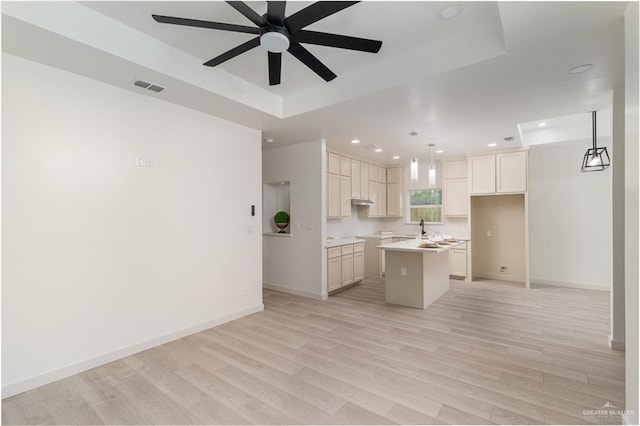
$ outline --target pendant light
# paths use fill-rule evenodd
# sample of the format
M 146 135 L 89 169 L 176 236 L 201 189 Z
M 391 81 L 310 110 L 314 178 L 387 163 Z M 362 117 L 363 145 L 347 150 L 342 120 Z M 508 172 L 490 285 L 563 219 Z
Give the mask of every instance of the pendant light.
M 433 148 L 436 144 L 431 143 L 427 146 L 429 146 L 431 151 L 430 154 L 430 164 L 428 172 L 428 181 L 429 187 L 434 187 L 436 184 L 436 170 L 435 166 L 433 162 Z
M 418 181 L 418 159 L 415 154 L 415 144 L 414 142 L 413 151 L 413 158 L 411 159 L 410 166 L 410 181 L 414 183 Z M 409 133 L 412 136 L 417 136 L 417 132 L 414 131 Z
M 417 157 L 413 157 L 411 160 L 410 167 L 410 172 L 411 182 L 417 182 L 418 180 L 418 161 Z
M 587 150 L 583 158 L 581 172 L 602 171 L 610 165 L 610 159 L 606 147 L 597 147 L 596 138 L 596 111 L 591 111 L 592 119 L 592 137 L 593 147 Z

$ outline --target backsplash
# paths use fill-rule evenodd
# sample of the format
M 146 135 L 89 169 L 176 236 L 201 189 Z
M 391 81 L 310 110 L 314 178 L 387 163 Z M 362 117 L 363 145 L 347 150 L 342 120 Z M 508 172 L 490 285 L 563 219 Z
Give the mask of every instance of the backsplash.
M 380 231 L 391 231 L 398 235 L 415 234 L 420 232 L 420 226 L 416 224 L 405 224 L 405 218 L 367 218 L 359 216 L 356 209 L 364 207 L 353 207 L 351 216 L 347 217 L 332 219 L 327 219 L 326 237 L 343 238 L 361 235 L 369 235 L 377 233 Z M 429 234 L 446 234 L 465 239 L 469 237 L 470 234 L 466 216 L 462 218 L 444 218 L 444 224 L 440 225 L 425 225 L 425 231 Z

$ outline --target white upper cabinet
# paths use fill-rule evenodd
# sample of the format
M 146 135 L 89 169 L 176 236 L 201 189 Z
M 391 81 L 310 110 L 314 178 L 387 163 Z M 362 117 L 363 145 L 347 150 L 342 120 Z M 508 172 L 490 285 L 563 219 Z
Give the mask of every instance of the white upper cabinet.
M 466 159 L 462 160 L 449 161 L 443 162 L 443 179 L 454 179 L 467 178 L 467 160 Z
M 474 195 L 481 194 L 491 194 L 496 192 L 496 165 L 495 154 L 482 156 L 472 157 L 469 158 L 468 168 L 471 181 L 470 190 L 470 194 Z
M 503 193 L 521 193 L 527 191 L 527 151 L 516 151 L 473 157 L 469 157 L 469 176 L 471 180 L 470 189 L 470 195 L 477 195 Z
M 360 192 L 360 196 L 365 199 L 369 198 L 369 167 L 368 163 L 361 162 L 360 175 L 360 183 L 361 187 Z
M 377 216 L 381 216 L 383 217 L 387 215 L 387 189 L 385 184 L 377 183 L 377 190 L 378 194 L 377 199 L 378 204 L 377 211 Z
M 340 168 L 340 174 L 343 176 L 351 176 L 351 159 L 347 157 L 341 157 Z
M 361 162 L 357 160 L 351 159 L 351 196 L 354 198 L 361 198 Z
M 469 194 L 467 174 L 468 174 L 468 161 L 465 159 L 461 160 L 443 161 L 443 176 L 442 180 L 443 200 L 443 216 L 463 217 L 468 216 L 469 206 Z
M 378 166 L 371 164 L 369 164 L 369 180 L 374 182 L 378 182 L 378 175 L 377 177 L 378 170 Z
M 373 217 L 378 216 L 378 183 L 370 180 L 369 183 L 369 199 L 374 203 L 368 206 L 368 213 L 367 211 L 369 217 Z
M 339 174 L 340 174 L 341 164 L 341 158 L 339 155 L 329 152 L 328 155 L 328 173 Z
M 458 178 L 456 179 L 443 179 L 443 212 L 444 216 L 457 216 L 461 217 L 468 216 L 469 206 L 469 200 L 468 183 L 466 178 Z
M 338 174 L 329 173 L 327 176 L 327 217 L 340 217 L 341 213 L 341 201 L 340 192 L 341 178 Z
M 386 183 L 386 169 L 383 167 L 378 166 L 377 169 L 377 182 L 380 183 Z
M 402 168 L 395 167 L 387 169 L 387 175 L 386 194 L 387 198 L 386 215 L 392 217 L 403 217 L 403 182 L 404 174 Z
M 503 153 L 497 154 L 497 193 L 514 193 L 527 191 L 527 151 L 519 151 L 517 152 Z
M 391 184 L 392 183 L 400 183 L 400 179 L 402 178 L 401 173 L 402 168 L 400 168 L 396 167 L 387 169 L 387 183 Z
M 351 199 L 351 178 L 347 176 L 340 176 L 340 217 L 347 217 L 351 216 L 351 206 L 352 208 Z

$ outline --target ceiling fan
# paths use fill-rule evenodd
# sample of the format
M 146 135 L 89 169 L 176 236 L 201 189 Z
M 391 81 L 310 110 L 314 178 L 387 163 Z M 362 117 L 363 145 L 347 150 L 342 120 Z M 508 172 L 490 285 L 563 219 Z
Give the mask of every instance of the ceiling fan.
M 152 15 L 154 20 L 161 23 L 205 28 L 253 34 L 258 34 L 258 36 L 204 63 L 203 65 L 214 67 L 260 45 L 268 51 L 269 82 L 271 86 L 281 84 L 281 74 L 282 52 L 288 51 L 290 53 L 327 82 L 335 79 L 336 75 L 300 43 L 304 43 L 374 53 L 380 50 L 383 41 L 366 39 L 336 34 L 306 30 L 302 28 L 338 12 L 359 2 L 356 1 L 319 1 L 285 18 L 286 1 L 268 1 L 267 13 L 261 16 L 242 1 L 228 1 L 227 3 L 256 25 L 256 27 L 158 15 Z

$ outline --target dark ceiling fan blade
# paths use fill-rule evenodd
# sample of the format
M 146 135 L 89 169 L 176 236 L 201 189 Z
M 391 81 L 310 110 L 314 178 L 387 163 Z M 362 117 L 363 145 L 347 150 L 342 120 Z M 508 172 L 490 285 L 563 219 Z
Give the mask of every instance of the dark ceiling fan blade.
M 289 47 L 288 52 L 294 56 L 318 75 L 328 82 L 337 77 L 334 73 L 305 48 L 297 42 L 293 42 Z
M 210 60 L 202 65 L 214 67 L 247 51 L 260 45 L 260 38 L 256 37 Z
M 269 86 L 278 85 L 281 83 L 281 74 L 282 54 L 278 53 L 268 52 L 268 57 L 269 79 Z
M 288 17 L 285 20 L 286 25 L 290 33 L 294 33 L 307 26 L 326 17 L 338 12 L 359 2 L 357 1 L 318 1 Z
M 267 4 L 268 4 L 267 19 L 271 25 L 284 26 L 285 15 L 286 1 L 268 1 Z
M 153 19 L 159 23 L 163 23 L 195 27 L 205 28 L 238 32 L 255 34 L 259 34 L 259 28 L 238 25 L 191 19 L 158 15 L 152 15 Z
M 242 1 L 227 1 L 227 3 L 243 15 L 250 20 L 256 25 L 260 27 L 265 26 L 269 24 L 266 20 Z
M 335 34 L 305 30 L 300 30 L 292 36 L 292 39 L 298 42 L 332 47 L 366 52 L 377 53 L 380 49 L 382 45 L 382 41 L 367 39 Z

